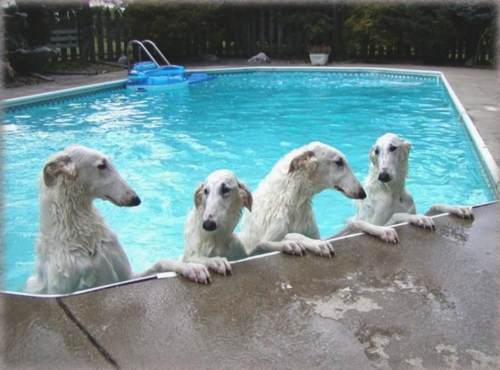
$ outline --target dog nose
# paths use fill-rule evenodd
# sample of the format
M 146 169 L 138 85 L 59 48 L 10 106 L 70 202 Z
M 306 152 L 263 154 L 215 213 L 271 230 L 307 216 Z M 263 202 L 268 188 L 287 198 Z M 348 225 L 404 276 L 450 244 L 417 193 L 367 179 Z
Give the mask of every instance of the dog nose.
M 141 200 L 140 200 L 139 196 L 135 195 L 132 199 L 130 203 L 131 206 L 137 206 L 141 204 Z
M 381 172 L 380 174 L 379 172 L 378 180 L 384 183 L 391 181 L 391 176 L 386 172 Z
M 212 231 L 216 230 L 217 226 L 214 220 L 209 219 L 204 221 L 202 226 L 204 230 L 208 231 Z
M 365 199 L 367 196 L 365 190 L 362 188 L 361 188 L 358 194 L 357 200 L 358 199 Z

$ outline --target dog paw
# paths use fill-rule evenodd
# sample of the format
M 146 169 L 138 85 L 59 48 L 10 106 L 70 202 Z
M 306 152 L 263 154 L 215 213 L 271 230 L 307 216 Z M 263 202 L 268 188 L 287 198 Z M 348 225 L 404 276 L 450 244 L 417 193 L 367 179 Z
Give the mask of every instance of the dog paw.
M 214 257 L 210 258 L 206 265 L 208 268 L 218 273 L 218 274 L 226 276 L 226 275 L 230 275 L 232 274 L 232 270 L 231 266 L 226 258 L 222 257 Z
M 473 211 L 472 207 L 466 206 L 454 206 L 450 212 L 452 214 L 465 219 L 472 219 L 474 218 Z
M 411 223 L 419 227 L 426 229 L 435 230 L 435 226 L 434 221 L 430 217 L 423 215 L 418 214 L 420 215 L 414 215 L 413 220 L 412 218 Z
M 187 263 L 182 273 L 183 275 L 191 281 L 202 284 L 209 284 L 211 281 L 210 275 L 206 267 L 206 266 L 200 264 L 194 263 Z
M 294 241 L 283 241 L 281 246 L 280 251 L 284 253 L 299 256 L 304 256 L 306 252 L 306 248 L 298 242 Z
M 377 235 L 380 239 L 388 243 L 392 243 L 394 244 L 399 242 L 399 238 L 397 234 L 396 230 L 390 227 L 380 227 L 380 231 L 379 235 Z
M 308 243 L 304 245 L 304 246 L 308 252 L 309 251 L 313 253 L 322 257 L 327 257 L 332 258 L 335 254 L 335 252 L 333 247 L 333 243 L 325 241 L 316 241 L 313 243 Z

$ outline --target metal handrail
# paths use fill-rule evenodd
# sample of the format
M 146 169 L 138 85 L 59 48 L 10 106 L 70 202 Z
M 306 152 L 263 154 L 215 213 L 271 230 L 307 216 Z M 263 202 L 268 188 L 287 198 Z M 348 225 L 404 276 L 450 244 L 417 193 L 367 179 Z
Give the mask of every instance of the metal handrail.
M 155 50 L 163 59 L 167 65 L 170 65 L 169 61 L 166 58 L 163 54 L 153 42 L 149 40 L 143 40 L 142 43 L 144 44 L 148 44 L 152 45 Z
M 130 70 L 130 65 L 129 50 L 129 46 L 134 44 L 138 44 L 139 45 L 141 49 L 143 49 L 151 60 L 152 61 L 156 64 L 157 67 L 159 67 L 159 65 L 157 62 L 149 52 L 145 46 L 140 41 L 136 40 L 131 40 L 127 45 L 127 51 L 126 49 L 127 55 L 127 64 L 129 72 Z M 139 58 L 141 62 L 142 58 L 141 60 L 141 54 L 139 51 Z M 163 58 L 165 59 L 165 57 L 160 53 Z

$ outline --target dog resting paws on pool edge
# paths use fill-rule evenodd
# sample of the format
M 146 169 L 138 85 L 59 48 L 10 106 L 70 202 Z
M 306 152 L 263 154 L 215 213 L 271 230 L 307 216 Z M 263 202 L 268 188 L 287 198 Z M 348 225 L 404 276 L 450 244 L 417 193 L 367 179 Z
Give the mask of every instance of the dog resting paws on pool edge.
M 106 200 L 118 206 L 130 207 L 140 205 L 140 199 L 135 192 L 120 175 L 108 158 L 98 151 L 82 146 L 72 146 L 52 156 L 44 166 L 40 187 L 40 200 L 39 233 L 36 244 L 35 273 L 26 281 L 25 292 L 35 294 L 64 294 L 110 284 L 167 271 L 174 271 L 194 281 L 207 284 L 211 278 L 205 266 L 164 259 L 160 260 L 150 269 L 138 275 L 133 274 L 129 261 L 116 235 L 110 228 L 93 204 L 94 199 Z
M 253 203 L 252 212 L 246 212 L 243 218 L 240 236 L 248 255 L 253 255 L 271 251 L 278 251 L 301 256 L 306 250 L 321 256 L 330 257 L 334 254 L 333 246 L 329 241 L 321 240 L 312 205 L 313 197 L 327 189 L 337 190 L 347 197 L 353 199 L 363 199 L 367 196 L 362 186 L 352 172 L 346 157 L 338 150 L 326 144 L 319 142 L 312 142 L 307 145 L 291 151 L 279 160 L 253 193 Z
M 247 188 L 233 173 L 227 170 L 218 170 L 209 175 L 204 183 L 199 184 L 194 195 L 195 208 L 189 212 L 184 230 L 184 238 L 185 248 L 182 260 L 201 263 L 223 275 L 232 272 L 228 262 L 273 251 L 278 251 L 294 255 L 303 255 L 307 250 L 324 257 L 330 257 L 335 253 L 330 242 L 321 240 L 312 207 L 312 200 L 315 195 L 328 188 L 339 191 L 349 198 L 361 199 L 366 196 L 361 185 L 352 172 L 344 155 L 333 147 L 319 142 L 313 142 L 301 148 L 295 149 L 278 161 L 253 194 Z M 248 209 L 243 219 L 241 235 L 233 232 L 239 221 L 244 207 Z
M 381 237 L 390 225 L 406 222 L 427 229 L 435 230 L 435 224 L 430 216 L 443 213 L 449 213 L 458 217 L 472 219 L 474 214 L 471 206 L 454 206 L 438 204 L 432 205 L 425 215 L 416 213 L 416 206 L 412 196 L 406 188 L 406 181 L 409 166 L 408 162 L 411 143 L 392 133 L 388 133 L 377 139 L 369 154 L 370 162 L 370 167 L 368 175 L 363 183 L 368 197 L 356 202 L 357 212 L 353 220 L 349 221 L 345 228 L 331 238 L 341 236 L 361 231 L 376 236 Z M 386 241 L 394 241 L 386 239 L 381 238 Z
M 184 253 L 182 258 L 183 262 L 193 262 L 202 264 L 222 275 L 232 274 L 231 266 L 228 261 L 240 260 L 247 257 L 242 241 L 234 231 L 241 217 L 244 206 L 251 212 L 253 200 L 250 190 L 230 171 L 222 169 L 212 172 L 203 183 L 199 184 L 194 193 L 194 209 L 189 211 L 184 228 Z

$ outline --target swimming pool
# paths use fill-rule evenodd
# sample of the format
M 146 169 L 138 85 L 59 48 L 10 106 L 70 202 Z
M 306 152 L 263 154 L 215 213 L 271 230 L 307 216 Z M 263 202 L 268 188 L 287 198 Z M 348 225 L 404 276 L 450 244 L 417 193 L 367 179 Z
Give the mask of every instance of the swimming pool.
M 196 185 L 215 169 L 229 168 L 253 190 L 279 158 L 294 148 L 315 140 L 330 144 L 345 153 L 357 177 L 363 179 L 368 169 L 368 151 L 378 137 L 387 132 L 394 132 L 412 142 L 408 185 L 418 203 L 418 210 L 422 212 L 435 202 L 472 205 L 494 200 L 496 196 L 466 131 L 439 76 L 431 74 L 383 73 L 339 71 L 281 72 L 222 73 L 216 81 L 190 86 L 188 90 L 157 94 L 131 93 L 121 87 L 77 97 L 65 98 L 8 109 L 4 116 L 4 260 L 3 281 L 5 290 L 19 291 L 34 267 L 34 241 L 38 230 L 38 178 L 46 158 L 70 144 L 81 144 L 101 150 L 110 157 L 123 176 L 141 197 L 143 203 L 137 208 L 119 208 L 99 200 L 96 204 L 118 235 L 135 271 L 145 270 L 158 258 L 178 258 L 182 252 L 182 228 Z M 340 229 L 345 219 L 353 214 L 352 202 L 336 192 L 326 191 L 315 198 L 314 205 L 321 234 L 327 236 Z

